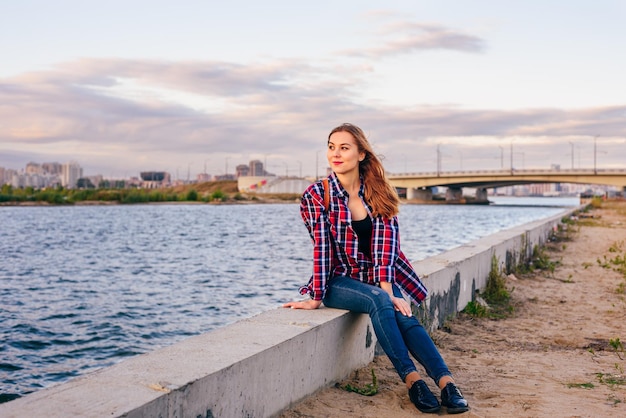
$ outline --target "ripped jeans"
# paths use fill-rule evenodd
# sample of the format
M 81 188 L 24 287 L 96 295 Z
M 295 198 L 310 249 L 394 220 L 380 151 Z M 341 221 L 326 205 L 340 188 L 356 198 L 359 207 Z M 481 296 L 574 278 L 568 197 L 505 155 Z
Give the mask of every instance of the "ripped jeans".
M 391 361 L 403 382 L 408 374 L 417 370 L 414 363 L 409 356 L 409 352 L 424 368 L 426 372 L 437 385 L 442 376 L 452 376 L 448 368 L 429 335 L 415 316 L 408 317 L 396 311 L 388 294 L 379 287 L 367 284 L 345 276 L 335 276 L 329 282 L 327 291 L 323 301 L 324 305 L 328 307 L 348 310 L 354 312 L 369 314 L 376 335 L 380 345 Z M 394 283 L 393 290 L 395 296 L 402 297 L 401 292 Z

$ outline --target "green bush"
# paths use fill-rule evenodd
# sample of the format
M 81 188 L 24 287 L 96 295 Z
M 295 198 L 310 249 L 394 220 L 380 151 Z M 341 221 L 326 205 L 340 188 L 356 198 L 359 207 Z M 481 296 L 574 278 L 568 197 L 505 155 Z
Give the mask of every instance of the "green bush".
M 499 304 L 508 302 L 510 298 L 510 294 L 505 285 L 505 280 L 499 268 L 497 256 L 493 255 L 491 262 L 491 267 L 484 292 L 485 300 L 489 303 L 495 303 Z
M 145 193 L 140 192 L 142 191 L 133 190 L 128 193 L 122 198 L 121 203 L 127 204 L 140 203 L 144 203 L 149 201 L 149 196 Z
M 36 194 L 36 200 L 39 201 L 46 202 L 52 204 L 59 204 L 68 203 L 64 195 L 56 190 L 45 190 Z
M 185 200 L 190 201 L 197 201 L 198 199 L 198 194 L 196 190 L 192 189 L 190 189 L 187 193 L 185 199 Z
M 209 201 L 224 201 L 227 199 L 227 195 L 221 190 L 220 191 L 219 189 L 211 193 Z
M 476 317 L 487 317 L 489 313 L 488 308 L 483 305 L 475 301 L 470 301 L 463 310 L 462 312 L 471 316 Z

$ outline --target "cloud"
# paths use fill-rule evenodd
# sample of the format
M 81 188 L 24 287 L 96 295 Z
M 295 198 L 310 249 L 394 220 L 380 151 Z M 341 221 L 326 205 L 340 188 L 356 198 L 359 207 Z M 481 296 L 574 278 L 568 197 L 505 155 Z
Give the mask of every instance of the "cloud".
M 357 57 L 376 58 L 381 58 L 430 50 L 446 50 L 470 53 L 480 53 L 486 51 L 486 41 L 480 37 L 437 24 L 417 22 L 402 20 L 395 20 L 384 25 L 372 35 L 376 38 L 370 48 L 360 49 L 349 49 L 341 51 L 337 55 L 348 55 Z M 375 16 L 382 17 L 394 16 L 382 13 Z
M 91 170 L 125 172 L 143 169 L 184 167 L 193 162 L 197 172 L 205 159 L 210 159 L 215 174 L 223 170 L 225 157 L 231 166 L 264 156 L 282 164 L 304 164 L 305 172 L 314 173 L 313 162 L 323 148 L 328 130 L 343 122 L 357 123 L 370 133 L 373 142 L 385 153 L 402 155 L 403 143 L 417 149 L 430 149 L 443 138 L 471 138 L 479 136 L 502 138 L 527 137 L 545 138 L 573 137 L 616 137 L 623 133 L 625 106 L 568 110 L 547 108 L 510 110 L 468 109 L 453 105 L 402 107 L 364 103 L 357 92 L 367 85 L 371 68 L 349 62 L 315 64 L 296 59 L 243 64 L 213 61 L 193 62 L 175 62 L 152 60 L 82 59 L 61 64 L 53 70 L 28 73 L 0 81 L 0 154 L 12 153 L 0 162 L 8 167 L 21 156 L 23 164 L 45 154 L 61 161 L 76 160 Z

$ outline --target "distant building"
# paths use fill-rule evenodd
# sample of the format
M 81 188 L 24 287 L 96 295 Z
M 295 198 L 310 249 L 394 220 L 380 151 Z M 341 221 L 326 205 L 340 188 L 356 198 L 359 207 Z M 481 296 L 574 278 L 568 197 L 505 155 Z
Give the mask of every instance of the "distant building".
M 236 177 L 248 176 L 250 172 L 250 166 L 243 164 L 241 164 L 236 166 Z
M 4 167 L 0 167 L 0 186 L 5 184 L 5 178 L 4 180 L 5 173 L 5 169 Z
M 76 162 L 70 162 L 62 165 L 62 179 L 61 177 L 63 187 L 70 188 L 74 188 L 81 177 L 83 177 L 83 170 L 81 166 Z
M 218 175 L 214 176 L 214 180 L 217 181 L 232 180 L 236 180 L 236 178 L 234 174 L 225 174 L 223 175 Z
M 10 169 L 4 169 L 3 182 L 2 184 L 11 184 L 12 182 L 13 177 L 18 174 L 16 170 Z
M 88 179 L 94 187 L 99 187 L 99 185 L 103 183 L 104 180 L 102 175 L 98 174 L 99 175 L 90 176 L 86 177 L 87 181 Z
M 30 162 L 26 164 L 25 170 L 25 174 L 30 175 L 39 175 L 43 174 L 43 169 L 40 164 L 34 162 Z
M 140 175 L 142 182 L 142 187 L 147 188 L 159 188 L 164 186 L 170 184 L 170 177 L 169 173 L 165 172 L 157 171 L 149 171 L 147 172 L 141 172 Z
M 61 176 L 62 174 L 62 164 L 61 164 L 57 162 L 49 162 L 47 163 L 43 163 L 41 166 L 43 170 L 43 172 L 48 174 Z
M 197 181 L 198 183 L 202 183 L 211 181 L 212 177 L 210 174 L 206 173 L 201 173 L 197 175 Z
M 251 160 L 249 164 L 249 171 L 248 175 L 251 176 L 262 176 L 266 175 L 263 163 L 259 160 Z

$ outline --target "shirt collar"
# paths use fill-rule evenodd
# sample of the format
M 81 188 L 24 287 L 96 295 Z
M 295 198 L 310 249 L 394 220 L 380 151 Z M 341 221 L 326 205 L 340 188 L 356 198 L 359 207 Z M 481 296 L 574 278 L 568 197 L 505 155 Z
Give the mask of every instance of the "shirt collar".
M 342 198 L 348 198 L 349 196 L 348 192 L 342 186 L 334 172 L 333 171 L 329 177 L 330 183 L 335 195 Z M 360 176 L 360 183 L 359 196 L 362 197 L 364 196 L 364 185 L 363 178 L 364 177 Z

